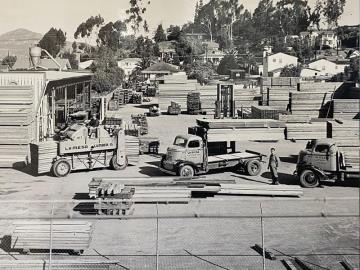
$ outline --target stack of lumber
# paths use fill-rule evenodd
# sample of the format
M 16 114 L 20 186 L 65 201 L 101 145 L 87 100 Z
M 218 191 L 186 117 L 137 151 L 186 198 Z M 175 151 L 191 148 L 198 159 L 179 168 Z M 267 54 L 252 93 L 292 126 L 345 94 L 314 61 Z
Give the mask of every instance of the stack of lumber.
M 298 87 L 298 91 L 311 92 L 316 91 L 314 92 L 318 92 L 318 91 L 323 93 L 328 92 L 334 92 L 339 89 L 343 84 L 343 82 L 300 82 L 297 87 Z
M 305 115 L 301 115 L 281 114 L 283 115 L 279 115 L 279 120 L 286 123 L 309 123 L 311 119 L 311 116 Z
M 360 124 L 359 120 L 348 120 L 344 121 L 334 120 L 332 121 L 328 121 L 327 124 L 327 137 L 335 140 L 339 146 L 359 146 L 360 138 L 359 140 L 360 131 L 359 133 Z
M 140 92 L 134 92 L 131 97 L 131 103 L 136 104 L 142 104 L 142 102 L 143 94 Z
M 0 167 L 12 167 L 14 163 L 26 161 L 29 151 L 28 144 L 35 140 L 35 136 L 34 107 L 34 92 L 32 86 L 8 85 L 10 86 L 0 86 L 0 149 L 5 150 L 0 152 Z
M 108 103 L 108 110 L 111 111 L 115 111 L 119 110 L 119 104 L 117 100 L 110 100 Z
M 114 91 L 113 98 L 113 99 L 117 101 L 119 105 L 127 104 L 129 101 L 129 94 L 127 89 L 118 88 Z
M 284 138 L 284 131 L 285 125 L 281 122 L 276 120 L 268 119 L 197 119 L 197 123 L 198 125 L 207 129 L 207 137 L 209 142 L 230 141 L 264 140 L 265 141 L 280 140 Z
M 289 93 L 289 108 L 293 116 L 299 116 L 300 120 L 303 116 L 314 117 L 319 117 L 323 116 L 330 115 L 330 109 L 327 105 L 331 100 L 333 92 L 328 92 L 328 91 L 324 92 L 320 89 L 321 90 L 315 90 L 310 92 L 296 91 Z
M 106 116 L 104 119 L 104 125 L 112 125 L 121 126 L 122 122 L 123 122 L 122 118 L 114 117 L 116 116 L 112 117 Z
M 306 140 L 317 139 L 326 138 L 327 136 L 327 126 L 326 122 L 313 122 L 311 123 L 287 123 L 286 126 L 286 139 L 289 140 Z
M 181 114 L 181 107 L 178 103 L 171 101 L 171 105 L 169 106 L 168 107 L 167 113 L 170 115 L 177 115 Z
M 93 228 L 92 223 L 86 221 L 60 220 L 54 220 L 52 223 L 52 228 L 50 221 L 18 221 L 14 222 L 14 230 L 11 236 L 11 245 L 13 249 L 29 250 L 32 249 L 50 249 L 50 232 L 52 232 L 52 249 L 70 250 L 77 251 L 85 250 L 89 247 L 91 240 Z
M 201 105 L 200 96 L 200 92 L 198 92 L 192 91 L 194 92 L 189 92 L 187 96 L 187 112 L 190 114 L 199 114 L 201 111 Z
M 199 88 L 200 84 L 195 80 L 190 80 L 178 81 L 175 83 L 169 83 L 165 80 L 165 84 L 159 84 L 159 106 L 161 111 L 165 112 L 171 101 L 178 103 L 181 107 L 182 110 L 187 111 L 187 94 L 191 91 L 195 91 Z
M 298 197 L 303 195 L 303 191 L 301 187 L 297 186 L 281 185 L 265 185 L 261 184 L 261 185 L 255 184 L 251 185 L 237 184 L 221 184 L 221 190 L 217 193 L 220 194 L 243 195 L 252 195 L 275 196 L 294 196 Z
M 1 260 L 0 264 L 2 270 L 42 270 L 46 269 L 59 270 L 67 269 L 76 270 L 92 269 L 93 270 L 113 270 L 118 269 L 117 266 L 118 262 L 110 260 L 79 260 L 81 259 L 73 260 L 66 259 L 56 260 L 51 260 L 51 269 L 49 260 L 12 260 Z
M 146 115 L 142 114 L 137 114 L 139 115 L 131 115 L 132 121 L 132 123 L 139 126 L 140 128 L 140 135 L 148 134 L 148 124 L 147 120 Z
M 57 156 L 58 152 L 58 143 L 54 141 L 43 141 L 45 142 L 34 143 L 30 144 L 31 164 L 32 169 L 36 174 L 40 174 L 50 172 L 53 162 L 54 158 Z
M 140 154 L 147 153 L 153 153 L 158 154 L 158 152 L 160 144 L 160 139 L 156 137 L 140 137 L 139 140 L 139 150 Z
M 343 120 L 359 119 L 360 117 L 360 100 L 358 99 L 334 99 L 333 102 L 333 117 L 336 119 L 345 119 Z
M 128 161 L 128 163 L 132 165 L 136 165 L 138 163 L 139 159 L 139 155 L 140 151 L 139 146 L 139 138 L 134 136 L 125 136 L 125 144 L 126 154 Z
M 272 119 L 279 120 L 279 115 L 281 112 L 281 110 L 275 108 L 270 106 L 252 106 L 251 109 L 251 118 L 254 119 Z
M 129 123 L 125 123 L 124 126 L 125 135 L 139 137 L 140 135 L 140 128 L 137 124 Z

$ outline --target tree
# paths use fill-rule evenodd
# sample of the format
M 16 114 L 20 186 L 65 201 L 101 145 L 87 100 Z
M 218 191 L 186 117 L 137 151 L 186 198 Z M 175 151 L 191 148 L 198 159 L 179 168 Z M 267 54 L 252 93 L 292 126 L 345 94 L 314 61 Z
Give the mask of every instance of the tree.
M 338 25 L 338 19 L 340 18 L 344 11 L 344 7 L 346 2 L 346 0 L 328 0 L 324 1 L 322 12 L 326 20 L 329 27 L 330 28 L 339 26 Z
M 300 77 L 300 74 L 301 70 L 300 66 L 299 66 L 290 65 L 286 66 L 281 70 L 280 77 Z
M 92 72 L 94 72 L 93 80 L 92 82 L 97 92 L 107 92 L 112 90 L 122 85 L 124 77 L 124 71 L 118 67 L 117 61 L 114 56 L 114 52 L 110 48 L 102 47 L 99 50 L 98 55 L 91 67 Z
M 192 63 L 187 65 L 185 69 L 190 79 L 197 79 L 201 84 L 206 83 L 213 78 L 213 77 L 215 73 L 213 65 L 209 62 L 205 63 L 201 60 L 197 60 Z
M 166 41 L 166 35 L 162 25 L 163 24 L 159 24 L 157 28 L 154 36 L 154 40 L 156 43 L 164 41 Z
M 17 60 L 17 57 L 15 56 L 9 55 L 7 56 L 4 58 L 3 58 L 1 63 L 2 65 L 6 65 L 10 67 L 11 69 Z
M 135 44 L 135 48 L 132 53 L 133 57 L 145 58 L 149 58 L 153 56 L 154 56 L 154 45 L 152 41 L 152 40 L 147 37 L 145 37 L 141 36 L 137 38 Z
M 205 5 L 200 7 L 200 4 L 199 6 L 198 17 L 198 21 L 202 28 L 210 37 L 210 40 L 212 43 L 213 39 L 213 35 L 215 31 L 215 27 L 217 19 L 217 15 L 216 11 L 217 7 L 218 4 L 216 0 L 210 0 L 210 2 Z
M 43 37 L 40 41 L 39 44 L 41 48 L 47 50 L 54 58 L 58 54 L 65 44 L 66 40 L 66 36 L 64 32 L 61 29 L 57 30 L 58 29 L 52 27 Z
M 255 35 L 256 35 L 261 38 L 263 36 L 270 37 L 273 33 L 273 28 L 275 8 L 274 8 L 272 0 L 260 0 L 258 5 L 253 14 L 253 21 L 256 31 Z
M 179 26 L 170 25 L 168 29 L 167 30 L 168 34 L 169 32 L 167 39 L 170 41 L 175 40 L 176 42 L 179 38 L 182 32 Z
M 72 69 L 78 69 L 78 64 L 79 64 L 76 58 L 76 54 L 75 53 L 65 52 L 62 56 L 62 58 L 68 59 L 70 63 Z
M 107 23 L 107 24 L 100 28 L 98 35 L 98 44 L 109 47 L 113 50 L 117 50 L 120 46 L 121 38 L 123 34 L 127 29 L 126 24 L 119 20 L 114 23 L 112 22 Z
M 228 1 L 221 1 L 218 7 L 219 18 L 221 18 L 221 24 L 224 25 L 228 36 L 229 41 L 233 41 L 233 26 L 239 19 L 240 21 L 241 13 L 244 9 L 244 5 L 238 5 L 238 0 L 230 0 Z
M 221 75 L 229 75 L 230 69 L 238 69 L 239 67 L 238 63 L 237 63 L 235 58 L 234 55 L 230 54 L 229 55 L 225 55 L 223 59 L 220 62 L 217 68 L 217 73 Z
M 104 22 L 103 16 L 102 18 L 100 14 L 96 16 L 92 16 L 86 20 L 87 21 L 81 23 L 77 28 L 74 34 L 74 38 L 78 40 L 79 37 L 84 38 L 86 45 L 90 52 L 91 52 L 91 45 L 94 45 L 98 38 L 98 33 Z
M 124 21 L 127 23 L 130 23 L 131 27 L 132 28 L 134 32 L 138 32 L 140 28 L 141 25 L 146 32 L 148 32 L 148 25 L 146 20 L 144 20 L 143 15 L 145 14 L 146 10 L 146 6 L 150 4 L 150 1 L 146 0 L 130 0 L 130 8 L 126 10 L 126 14 L 128 14 L 128 18 Z
M 72 44 L 72 47 L 73 51 L 76 51 L 78 46 L 77 45 L 76 41 L 75 40 Z
M 345 74 L 347 75 L 348 79 L 357 83 L 360 83 L 360 76 L 359 69 L 360 59 L 359 57 L 355 57 L 350 60 L 350 65 L 346 67 L 345 68 Z

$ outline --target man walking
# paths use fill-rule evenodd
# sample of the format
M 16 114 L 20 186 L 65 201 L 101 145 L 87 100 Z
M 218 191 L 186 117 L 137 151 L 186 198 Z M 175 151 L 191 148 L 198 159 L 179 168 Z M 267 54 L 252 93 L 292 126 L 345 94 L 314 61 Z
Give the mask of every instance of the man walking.
M 273 185 L 277 185 L 279 184 L 278 179 L 278 172 L 277 172 L 280 161 L 275 152 L 275 148 L 271 148 L 271 152 L 269 160 L 268 169 L 270 169 L 271 174 L 272 178 L 272 183 Z

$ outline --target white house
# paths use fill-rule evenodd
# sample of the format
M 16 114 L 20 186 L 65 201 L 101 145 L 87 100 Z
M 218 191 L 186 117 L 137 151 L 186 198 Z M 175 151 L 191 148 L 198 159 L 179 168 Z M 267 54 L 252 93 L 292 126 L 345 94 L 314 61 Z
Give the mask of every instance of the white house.
M 309 45 L 311 46 L 315 46 L 317 40 L 320 42 L 318 43 L 321 47 L 325 45 L 329 46 L 331 48 L 336 49 L 338 46 L 338 42 L 339 42 L 337 34 L 334 31 L 330 30 L 324 30 L 316 31 L 318 30 L 314 30 L 312 31 L 308 31 L 300 32 L 300 39 L 308 39 Z
M 297 57 L 282 53 L 277 53 L 270 55 L 266 55 L 263 59 L 263 76 L 268 77 L 272 77 L 270 76 L 276 77 L 280 76 L 281 70 L 283 68 L 286 66 L 292 65 L 297 66 L 298 62 L 298 58 Z
M 118 62 L 118 67 L 122 69 L 123 70 L 125 74 L 125 78 L 129 78 L 129 77 L 132 73 L 137 67 L 138 63 L 142 60 L 139 58 L 126 58 L 119 61 Z
M 317 77 L 321 75 L 321 71 L 316 69 L 308 68 L 304 68 L 301 70 L 300 77 L 303 78 L 310 78 Z
M 201 59 L 205 62 L 211 61 L 214 65 L 218 65 L 223 58 L 225 57 L 226 53 L 222 52 L 221 50 L 215 49 L 213 50 L 207 50 L 204 54 L 200 55 L 200 59 Z
M 346 65 L 342 64 L 337 64 L 328 60 L 324 59 L 319 59 L 309 64 L 308 67 L 312 69 L 319 70 L 320 72 L 319 76 L 320 75 L 326 76 L 335 75 L 344 71 Z

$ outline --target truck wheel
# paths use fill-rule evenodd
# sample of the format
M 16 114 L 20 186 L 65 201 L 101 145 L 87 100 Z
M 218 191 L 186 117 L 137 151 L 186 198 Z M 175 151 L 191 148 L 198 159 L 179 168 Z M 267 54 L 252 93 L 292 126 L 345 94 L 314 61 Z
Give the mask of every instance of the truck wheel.
M 115 155 L 113 155 L 112 159 L 111 157 L 110 165 L 112 169 L 117 170 L 123 170 L 127 167 L 128 163 L 128 159 L 129 158 L 125 157 L 125 163 L 123 165 L 119 165 L 117 162 L 117 156 Z
M 247 173 L 251 176 L 257 176 L 261 171 L 261 163 L 257 160 L 250 160 L 246 165 L 246 169 Z
M 52 169 L 53 174 L 57 177 L 64 177 L 68 175 L 71 171 L 71 165 L 69 161 L 65 159 L 59 159 L 53 164 Z
M 318 186 L 319 184 L 319 177 L 311 170 L 305 170 L 303 171 L 302 171 L 299 178 L 300 178 L 300 182 L 301 186 L 302 186 L 306 188 L 313 188 Z
M 193 167 L 189 165 L 186 165 L 182 166 L 179 170 L 179 176 L 188 178 L 192 178 L 193 177 L 195 173 Z

